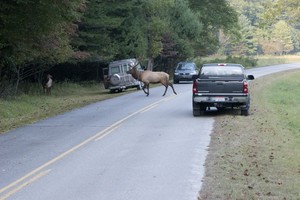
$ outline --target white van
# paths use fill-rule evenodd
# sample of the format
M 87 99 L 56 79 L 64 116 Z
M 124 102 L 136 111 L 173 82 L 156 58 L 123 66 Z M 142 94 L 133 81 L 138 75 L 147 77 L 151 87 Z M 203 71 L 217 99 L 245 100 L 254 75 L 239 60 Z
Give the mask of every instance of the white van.
M 105 89 L 109 89 L 111 93 L 112 92 L 120 92 L 128 88 L 136 88 L 140 90 L 142 86 L 140 81 L 137 80 L 133 78 L 131 74 L 127 74 L 127 72 L 131 66 L 133 66 L 137 65 L 137 70 L 142 70 L 141 66 L 140 65 L 136 59 L 132 58 L 133 59 L 127 59 L 110 62 L 108 68 L 104 68 L 103 71 L 104 77 L 103 77 Z

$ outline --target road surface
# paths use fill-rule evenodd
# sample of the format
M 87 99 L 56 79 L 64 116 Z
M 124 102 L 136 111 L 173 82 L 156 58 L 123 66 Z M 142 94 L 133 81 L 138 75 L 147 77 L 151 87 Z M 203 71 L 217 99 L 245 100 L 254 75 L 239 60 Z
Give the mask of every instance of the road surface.
M 174 85 L 178 95 L 174 95 L 169 87 L 166 97 L 162 97 L 163 87 L 150 88 L 150 96 L 146 97 L 143 92 L 139 91 L 97 103 L 16 129 L 0 136 L 0 199 L 29 200 L 63 200 L 67 199 L 116 200 L 168 200 L 196 200 L 201 186 L 201 180 L 204 174 L 204 164 L 207 154 L 207 149 L 210 142 L 210 134 L 213 128 L 214 115 L 207 115 L 200 117 L 192 117 L 192 83 Z M 291 64 L 247 70 L 249 74 L 253 74 L 257 77 L 284 70 L 300 68 L 300 64 Z

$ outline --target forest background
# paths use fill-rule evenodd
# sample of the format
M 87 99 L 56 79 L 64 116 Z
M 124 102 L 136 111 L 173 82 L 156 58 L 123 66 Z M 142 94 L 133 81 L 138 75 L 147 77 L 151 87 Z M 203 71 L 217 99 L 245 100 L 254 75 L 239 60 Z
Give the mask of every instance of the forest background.
M 256 66 L 255 57 L 262 55 L 274 55 L 297 54 L 300 49 L 300 2 L 296 0 L 169 0 L 162 1 L 158 0 L 117 0 L 113 1 L 103 0 L 5 0 L 1 3 L 0 12 L 0 98 L 22 94 L 31 92 L 28 83 L 41 83 L 45 74 L 50 73 L 55 77 L 55 81 L 94 81 L 98 82 L 102 80 L 102 68 L 107 66 L 107 63 L 114 60 L 134 57 L 145 63 L 150 70 L 162 70 L 169 73 L 173 71 L 176 63 L 182 60 L 193 60 L 200 64 L 203 57 L 214 55 L 236 57 L 242 60 L 250 60 L 245 64 Z

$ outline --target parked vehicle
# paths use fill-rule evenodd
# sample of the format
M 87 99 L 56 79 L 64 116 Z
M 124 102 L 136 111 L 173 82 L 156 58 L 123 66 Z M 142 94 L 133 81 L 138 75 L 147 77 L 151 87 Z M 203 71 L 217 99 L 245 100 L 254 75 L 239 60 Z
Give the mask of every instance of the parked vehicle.
M 103 76 L 105 89 L 109 89 L 111 93 L 112 92 L 119 92 L 125 90 L 129 88 L 137 88 L 139 91 L 142 87 L 141 82 L 133 78 L 132 75 L 127 73 L 128 70 L 129 72 L 130 67 L 135 66 L 137 67 L 137 70 L 142 70 L 141 66 L 140 65 L 136 59 L 132 58 L 133 59 L 127 59 L 114 61 L 110 63 L 109 64 L 108 68 L 104 68 L 103 70 L 104 78 Z
M 187 61 L 183 62 L 180 62 L 178 63 L 174 73 L 173 80 L 174 83 L 179 83 L 181 81 L 193 81 L 193 75 L 197 75 L 198 74 L 198 70 L 196 64 L 192 62 L 188 62 Z
M 237 108 L 241 109 L 241 114 L 246 116 L 249 114 L 250 100 L 250 96 L 248 86 L 248 80 L 253 80 L 255 76 L 251 75 L 246 76 L 243 65 L 237 64 L 218 64 L 213 63 L 209 64 L 204 64 L 200 71 L 199 75 L 194 76 L 192 104 L 193 108 L 193 115 L 198 116 L 205 112 L 207 108 L 215 107 L 219 110 L 226 108 Z

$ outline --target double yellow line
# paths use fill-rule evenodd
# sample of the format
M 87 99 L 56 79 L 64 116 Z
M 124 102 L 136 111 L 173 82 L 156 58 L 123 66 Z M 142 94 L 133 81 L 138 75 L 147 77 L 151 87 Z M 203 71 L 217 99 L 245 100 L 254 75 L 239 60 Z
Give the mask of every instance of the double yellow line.
M 24 176 L 15 181 L 8 185 L 0 189 L 0 200 L 4 200 L 8 198 L 25 187 L 29 185 L 35 181 L 48 174 L 51 172 L 51 169 L 45 169 L 54 163 L 70 154 L 78 149 L 83 146 L 93 141 L 97 141 L 103 138 L 111 133 L 120 127 L 123 122 L 134 116 L 138 114 L 143 113 L 157 106 L 160 102 L 164 101 L 167 101 L 175 97 L 170 96 L 172 97 L 167 97 L 162 99 L 147 106 L 127 116 L 111 125 L 95 135 L 87 139 L 79 144 L 68 150 L 56 157 L 30 172 Z

